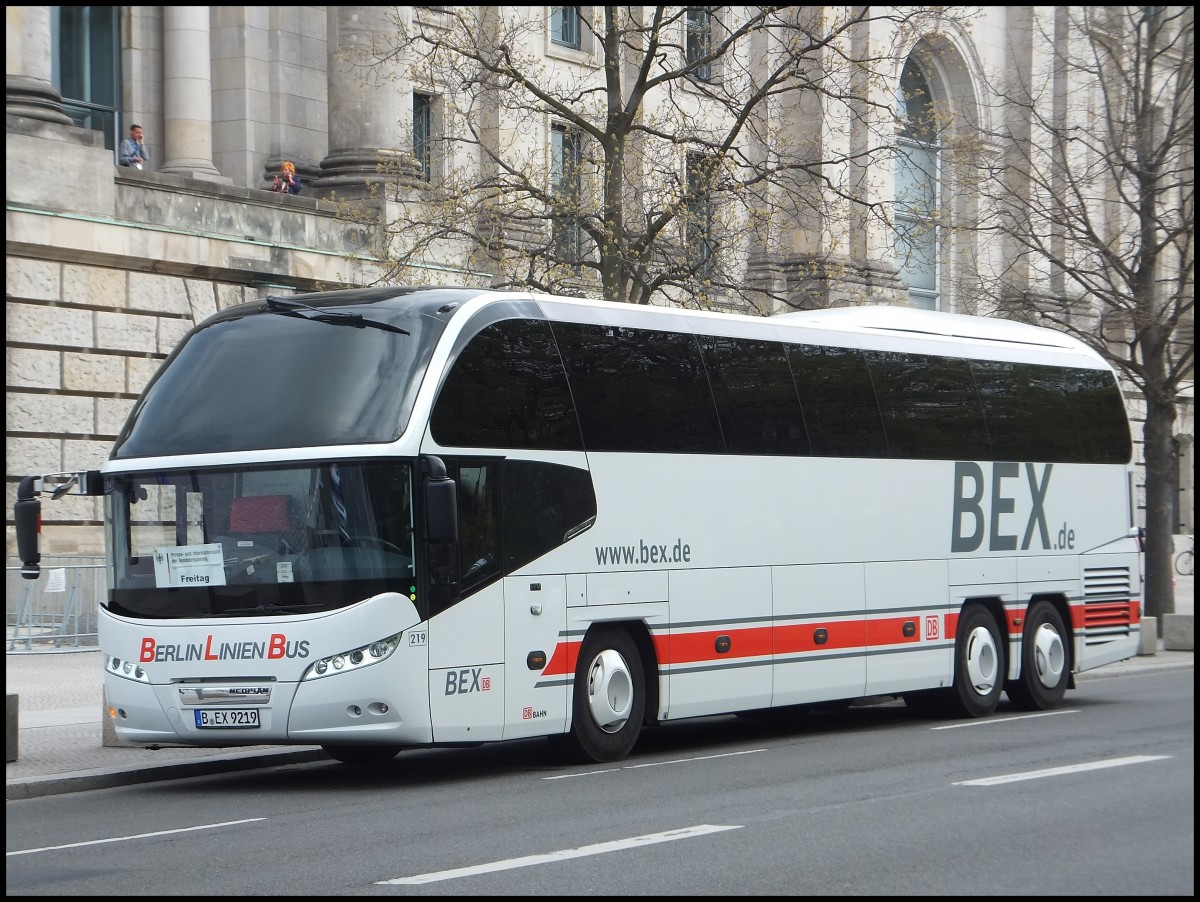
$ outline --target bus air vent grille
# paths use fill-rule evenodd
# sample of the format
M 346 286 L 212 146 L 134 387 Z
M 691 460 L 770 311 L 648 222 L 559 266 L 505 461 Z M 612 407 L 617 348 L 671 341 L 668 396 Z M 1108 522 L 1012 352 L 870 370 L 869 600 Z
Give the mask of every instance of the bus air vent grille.
M 1085 599 L 1108 597 L 1113 598 L 1117 597 L 1128 599 L 1131 594 L 1131 583 L 1129 567 L 1099 567 L 1097 568 L 1084 568 L 1084 593 Z
M 1086 603 L 1084 612 L 1085 628 L 1090 631 L 1094 630 L 1119 628 L 1126 628 L 1131 624 L 1130 605 L 1126 602 L 1119 603 Z

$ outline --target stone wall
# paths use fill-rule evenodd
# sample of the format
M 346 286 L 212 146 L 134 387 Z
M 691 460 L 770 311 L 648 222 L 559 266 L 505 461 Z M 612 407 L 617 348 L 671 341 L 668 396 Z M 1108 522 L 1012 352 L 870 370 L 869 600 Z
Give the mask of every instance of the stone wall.
M 278 293 L 364 284 L 370 279 L 371 259 L 363 254 L 365 234 L 332 202 L 113 166 L 112 157 L 85 130 L 8 117 L 6 312 L 6 555 L 16 554 L 11 517 L 17 482 L 23 475 L 98 467 L 104 461 L 132 405 L 157 368 L 188 330 L 218 310 Z M 100 499 L 68 496 L 53 502 L 43 498 L 43 555 L 99 554 L 103 548 Z

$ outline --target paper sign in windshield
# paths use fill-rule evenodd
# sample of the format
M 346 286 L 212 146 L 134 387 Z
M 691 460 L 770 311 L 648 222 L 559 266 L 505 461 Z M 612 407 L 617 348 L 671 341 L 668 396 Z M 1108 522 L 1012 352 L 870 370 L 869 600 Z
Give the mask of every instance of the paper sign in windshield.
M 219 542 L 201 545 L 157 548 L 155 552 L 155 573 L 156 585 L 160 587 L 195 587 L 226 585 L 222 546 Z

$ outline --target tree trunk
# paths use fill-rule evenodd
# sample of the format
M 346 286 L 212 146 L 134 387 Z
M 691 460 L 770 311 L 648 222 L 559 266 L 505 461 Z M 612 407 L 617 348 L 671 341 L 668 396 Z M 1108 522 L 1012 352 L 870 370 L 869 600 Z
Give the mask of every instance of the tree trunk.
M 1145 584 L 1144 615 L 1157 617 L 1159 637 L 1163 634 L 1163 615 L 1175 613 L 1173 564 L 1174 496 L 1172 437 L 1176 413 L 1174 401 L 1148 398 L 1144 434 L 1144 446 L 1146 479 L 1145 500 Z

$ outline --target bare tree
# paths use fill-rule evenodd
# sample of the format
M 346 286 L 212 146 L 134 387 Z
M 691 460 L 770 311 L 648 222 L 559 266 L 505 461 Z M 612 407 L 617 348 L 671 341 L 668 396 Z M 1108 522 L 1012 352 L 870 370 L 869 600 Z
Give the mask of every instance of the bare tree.
M 982 181 L 982 190 L 992 192 L 999 218 L 989 224 L 1007 245 L 1005 270 L 990 274 L 1008 315 L 1051 324 L 1081 339 L 1107 358 L 1144 400 L 1146 614 L 1160 617 L 1173 612 L 1172 545 L 1175 480 L 1172 446 L 1180 386 L 1194 377 L 1194 10 L 1183 7 L 1083 7 L 1045 7 L 1030 19 L 1027 53 L 1014 49 L 1014 64 L 996 91 L 1003 105 L 1004 132 L 991 136 L 1006 147 L 1001 168 Z
M 892 41 L 917 19 L 944 15 L 942 8 L 806 7 L 593 7 L 595 19 L 568 20 L 580 7 L 548 7 L 550 23 L 539 13 L 507 7 L 450 7 L 436 28 L 418 14 L 397 14 L 395 40 L 359 63 L 404 74 L 415 90 L 437 98 L 441 139 L 418 148 L 423 159 L 399 173 L 386 221 L 375 228 L 381 256 L 392 264 L 382 279 L 407 281 L 429 263 L 457 259 L 466 271 L 490 273 L 494 285 L 518 285 L 555 293 L 599 293 L 606 299 L 646 304 L 656 295 L 693 307 L 735 298 L 765 311 L 804 304 L 788 281 L 756 276 L 755 262 L 798 258 L 787 237 L 800 228 L 823 237 L 873 217 L 887 229 L 892 206 L 875 201 L 865 173 L 890 160 L 896 133 L 893 84 L 899 68 Z M 823 253 L 813 252 L 814 266 L 832 266 Z

